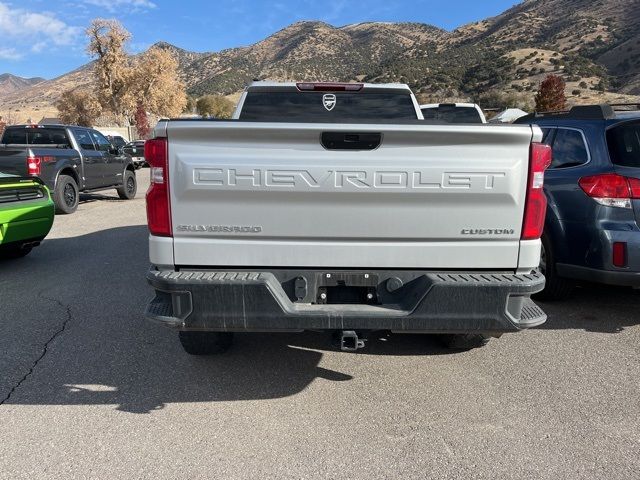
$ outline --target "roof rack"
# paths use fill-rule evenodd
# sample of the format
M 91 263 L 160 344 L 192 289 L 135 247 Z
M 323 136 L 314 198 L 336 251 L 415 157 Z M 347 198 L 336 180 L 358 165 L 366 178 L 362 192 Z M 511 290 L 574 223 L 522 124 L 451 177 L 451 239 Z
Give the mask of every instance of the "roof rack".
M 640 103 L 611 103 L 613 104 L 609 104 L 614 110 L 615 111 L 632 111 L 632 109 L 630 108 L 623 108 L 626 107 L 634 107 L 636 111 L 637 110 L 640 110 Z
M 575 106 L 570 109 L 571 110 L 542 112 L 536 112 L 528 115 L 519 120 L 519 123 L 533 120 L 541 118 L 554 118 L 565 119 L 588 120 L 607 120 L 616 118 L 615 111 L 613 107 L 615 105 L 603 104 L 597 105 L 585 105 Z M 623 104 L 614 104 L 618 106 Z

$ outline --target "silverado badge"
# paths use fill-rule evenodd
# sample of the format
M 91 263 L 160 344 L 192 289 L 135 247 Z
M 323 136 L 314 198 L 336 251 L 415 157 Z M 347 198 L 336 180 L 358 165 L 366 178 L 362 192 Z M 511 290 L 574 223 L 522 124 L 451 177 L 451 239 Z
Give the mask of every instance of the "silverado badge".
M 329 111 L 333 110 L 336 104 L 336 95 L 334 94 L 326 94 L 324 95 L 323 96 L 323 104 L 326 110 Z

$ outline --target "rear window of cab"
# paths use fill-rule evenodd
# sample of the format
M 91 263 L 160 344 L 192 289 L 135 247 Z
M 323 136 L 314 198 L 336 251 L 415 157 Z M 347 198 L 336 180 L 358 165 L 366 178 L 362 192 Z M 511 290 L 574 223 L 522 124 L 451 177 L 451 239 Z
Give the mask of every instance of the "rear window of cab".
M 8 127 L 5 131 L 2 137 L 1 143 L 5 144 L 28 145 L 70 145 L 65 129 L 59 128 L 42 128 Z
M 343 122 L 365 122 L 369 120 L 417 120 L 416 110 L 409 92 L 403 91 L 396 93 L 332 92 L 271 92 L 249 91 L 246 97 L 239 116 L 241 120 L 320 123 Z
M 425 120 L 434 120 L 447 123 L 484 123 L 477 109 L 473 107 L 450 105 L 441 105 L 437 107 L 422 108 L 422 112 Z

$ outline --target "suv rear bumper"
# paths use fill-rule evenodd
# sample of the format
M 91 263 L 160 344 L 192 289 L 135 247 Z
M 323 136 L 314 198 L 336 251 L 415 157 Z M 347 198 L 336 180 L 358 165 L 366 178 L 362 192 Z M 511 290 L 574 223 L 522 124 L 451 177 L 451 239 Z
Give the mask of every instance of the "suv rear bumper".
M 624 223 L 625 227 L 634 228 L 633 230 L 626 228 L 622 230 L 599 230 L 592 235 L 593 240 L 589 248 L 586 264 L 580 265 L 559 262 L 555 265 L 559 276 L 571 279 L 619 286 L 640 287 L 640 231 L 636 228 Z M 626 245 L 626 267 L 620 268 L 615 267 L 612 262 L 613 254 L 613 247 L 615 242 L 620 242 Z
M 598 269 L 566 264 L 556 264 L 557 274 L 563 277 L 578 280 L 617 286 L 640 287 L 640 271 L 629 271 L 621 270 L 617 271 Z
M 476 333 L 499 334 L 537 326 L 545 322 L 546 314 L 530 300 L 530 295 L 544 289 L 544 276 L 536 271 L 529 274 L 370 271 L 366 272 L 343 272 L 337 275 L 370 277 L 377 279 L 372 287 L 378 292 L 382 305 L 356 304 L 316 304 L 308 300 L 317 293 L 318 281 L 325 273 L 317 271 L 160 271 L 152 269 L 147 273 L 147 280 L 156 291 L 155 297 L 146 308 L 145 315 L 150 319 L 180 330 L 232 331 L 371 330 L 384 330 L 429 333 Z M 299 301 L 292 300 L 291 281 L 304 278 L 305 293 L 299 295 Z M 387 285 L 391 278 L 404 280 L 401 287 L 391 292 Z

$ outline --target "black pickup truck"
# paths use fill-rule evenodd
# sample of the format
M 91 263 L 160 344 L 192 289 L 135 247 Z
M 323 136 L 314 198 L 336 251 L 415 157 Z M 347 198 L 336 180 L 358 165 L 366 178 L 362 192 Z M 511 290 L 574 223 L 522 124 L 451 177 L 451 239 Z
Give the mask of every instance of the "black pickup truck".
M 76 126 L 56 125 L 17 125 L 6 127 L 0 142 L 0 172 L 22 176 L 26 175 L 39 177 L 43 180 L 52 193 L 57 212 L 68 214 L 72 213 L 77 209 L 80 192 L 87 192 L 115 188 L 121 199 L 134 199 L 137 188 L 135 169 L 130 156 L 126 155 L 121 148 L 113 146 L 106 137 L 94 129 Z

